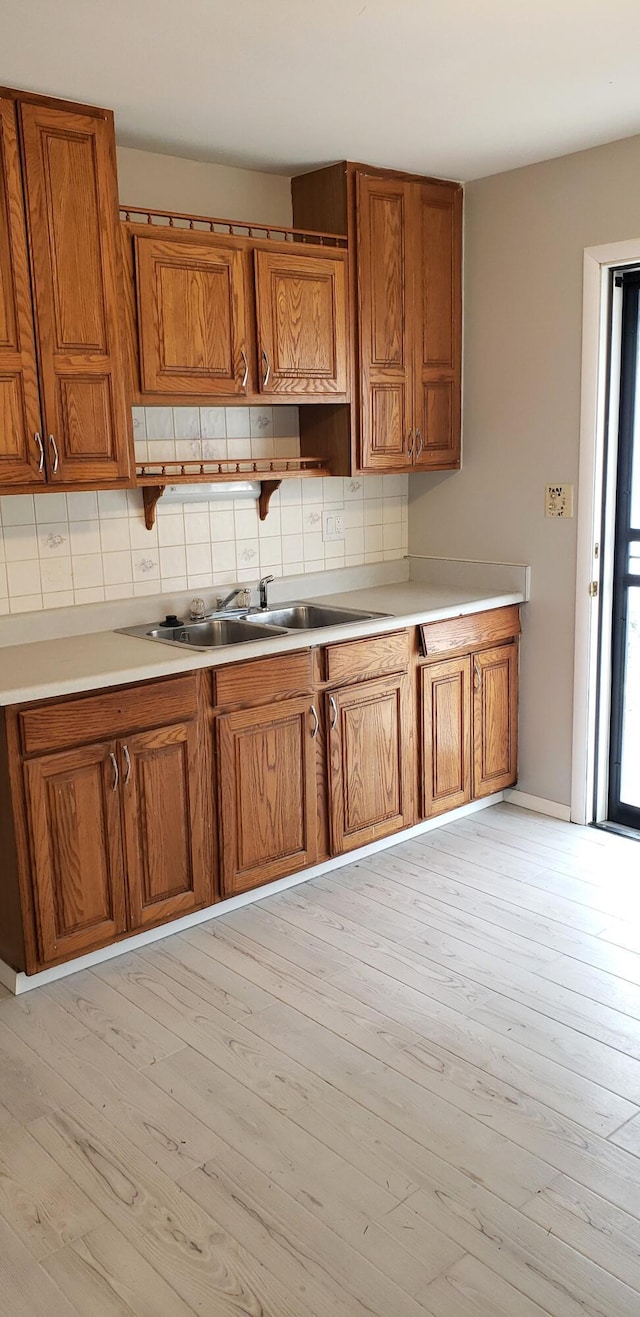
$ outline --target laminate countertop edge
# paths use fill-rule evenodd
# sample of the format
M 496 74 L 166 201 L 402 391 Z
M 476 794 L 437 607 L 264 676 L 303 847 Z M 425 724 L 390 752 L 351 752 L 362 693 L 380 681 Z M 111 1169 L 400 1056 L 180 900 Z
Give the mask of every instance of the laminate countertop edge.
M 36 641 L 0 648 L 0 706 L 8 706 L 122 685 L 263 657 L 391 632 L 409 627 L 525 602 L 524 593 L 436 586 L 415 582 L 400 582 L 314 597 L 313 603 L 350 607 L 388 615 L 354 623 L 300 631 L 207 651 L 181 650 L 176 647 L 107 631 Z

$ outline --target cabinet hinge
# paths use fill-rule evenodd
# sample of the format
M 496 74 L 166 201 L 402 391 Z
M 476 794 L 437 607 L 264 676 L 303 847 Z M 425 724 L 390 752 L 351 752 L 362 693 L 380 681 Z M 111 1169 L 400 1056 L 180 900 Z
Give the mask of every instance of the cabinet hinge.
M 589 583 L 588 592 L 591 598 L 597 597 L 598 593 L 598 582 L 594 580 Z

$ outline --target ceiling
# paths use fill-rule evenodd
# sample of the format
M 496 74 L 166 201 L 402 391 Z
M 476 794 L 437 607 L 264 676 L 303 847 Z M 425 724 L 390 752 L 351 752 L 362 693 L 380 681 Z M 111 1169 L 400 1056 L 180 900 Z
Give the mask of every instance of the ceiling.
M 345 157 L 464 181 L 640 132 L 640 99 L 637 50 L 640 39 L 640 4 L 633 0 L 541 0 L 526 5 L 510 0 L 253 0 L 2 0 L 0 24 L 0 83 L 113 107 L 120 144 L 287 174 Z

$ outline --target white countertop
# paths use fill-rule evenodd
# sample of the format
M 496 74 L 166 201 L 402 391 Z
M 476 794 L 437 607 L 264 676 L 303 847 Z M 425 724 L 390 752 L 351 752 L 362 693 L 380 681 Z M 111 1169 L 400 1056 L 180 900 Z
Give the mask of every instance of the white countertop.
M 333 642 L 363 637 L 413 625 L 524 602 L 525 595 L 516 591 L 501 593 L 469 587 L 435 586 L 413 580 L 314 597 L 314 602 L 389 614 L 389 616 L 351 624 L 290 633 L 208 651 L 187 650 L 110 631 L 103 631 L 0 647 L 0 705 L 11 705 L 145 680 Z

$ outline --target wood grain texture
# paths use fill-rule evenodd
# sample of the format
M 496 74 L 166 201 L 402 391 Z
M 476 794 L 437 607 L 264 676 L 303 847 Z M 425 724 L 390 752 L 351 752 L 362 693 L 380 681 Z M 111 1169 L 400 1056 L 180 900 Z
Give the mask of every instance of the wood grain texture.
M 469 801 L 471 792 L 471 660 L 467 657 L 422 666 L 420 670 L 421 730 L 421 805 L 423 817 L 429 817 L 460 806 Z
M 406 672 L 409 662 L 410 639 L 408 630 L 379 636 L 372 636 L 360 641 L 343 642 L 325 647 L 325 660 L 327 680 L 333 683 L 345 683 L 393 673 Z
M 454 183 L 446 187 L 423 183 L 412 185 L 410 221 L 413 265 L 414 325 L 414 423 L 416 430 L 415 469 L 439 469 L 460 464 L 461 421 L 462 296 L 462 188 Z
M 276 395 L 314 397 L 322 394 L 347 401 L 348 381 L 347 253 L 333 252 L 311 256 L 303 250 L 295 253 L 258 250 L 254 253 L 260 390 L 265 396 Z
M 103 737 L 128 735 L 138 730 L 194 717 L 197 709 L 197 681 L 194 673 L 183 676 L 102 691 L 98 694 L 44 701 L 37 705 L 21 709 L 18 716 L 24 753 L 28 755 L 66 748 Z
M 473 797 L 477 798 L 492 793 L 514 783 L 517 776 L 517 698 L 518 644 L 514 643 L 479 652 L 473 656 L 473 716 L 474 738 L 473 769 Z
M 221 850 L 222 890 L 227 896 L 267 882 L 313 864 L 317 856 L 316 803 L 316 762 L 313 715 L 307 698 L 287 701 L 263 709 L 227 714 L 218 719 L 217 733 L 219 756 L 219 812 L 222 841 Z
M 7 717 L 4 708 L 0 713 L 0 836 L 2 840 L 2 867 L 0 885 L 0 959 L 14 968 L 24 970 L 26 963 L 24 924 L 29 919 L 29 907 L 23 920 L 22 907 L 20 861 L 18 850 L 18 828 L 15 820 L 11 778 L 12 768 L 19 770 L 19 766 L 11 764 L 9 751 Z
M 470 652 L 484 646 L 494 646 L 504 640 L 509 640 L 519 635 L 521 630 L 519 606 L 513 605 L 506 607 L 425 624 L 418 628 L 420 634 L 422 654 L 428 658 L 462 652 Z
M 19 111 L 25 166 L 26 203 L 33 277 L 40 376 L 47 437 L 47 474 L 52 483 L 127 484 L 131 465 L 132 431 L 129 400 L 126 396 L 121 263 L 113 117 L 106 112 L 101 118 L 49 107 L 39 103 L 20 102 Z
M 207 811 L 204 800 L 207 784 L 202 782 L 205 766 L 200 754 L 200 737 L 197 723 L 193 721 L 165 726 L 129 737 L 119 748 L 122 779 L 122 801 L 130 928 L 141 929 L 179 917 L 210 903 L 213 898 L 213 878 L 207 842 Z
M 126 928 L 126 905 L 120 823 L 120 807 L 115 770 L 116 742 L 106 742 L 29 761 L 25 766 L 29 824 L 40 951 L 42 962 L 54 962 L 113 941 Z
M 214 704 L 222 709 L 272 702 L 279 699 L 287 699 L 294 695 L 313 692 L 312 650 L 304 650 L 288 654 L 231 664 L 227 667 L 218 668 L 214 675 Z
M 40 451 L 35 436 L 43 431 L 38 386 L 35 337 L 15 106 L 11 100 L 1 99 L 0 104 L 0 486 L 10 490 L 13 484 L 31 484 L 36 488 L 42 486 L 46 478 L 44 469 L 39 471 Z
M 398 676 L 333 689 L 326 695 L 329 732 L 329 786 L 332 850 L 335 855 L 353 849 L 408 826 L 413 820 L 413 788 L 415 757 L 415 741 L 413 733 L 413 711 L 406 677 Z

